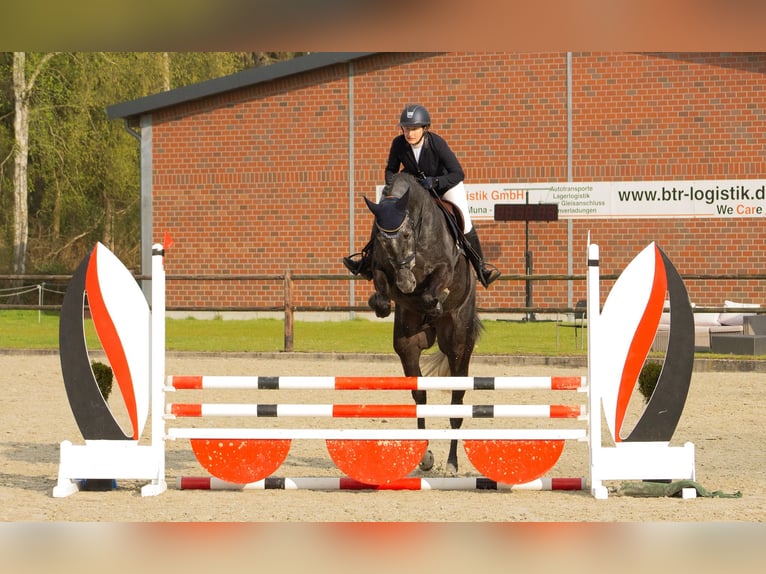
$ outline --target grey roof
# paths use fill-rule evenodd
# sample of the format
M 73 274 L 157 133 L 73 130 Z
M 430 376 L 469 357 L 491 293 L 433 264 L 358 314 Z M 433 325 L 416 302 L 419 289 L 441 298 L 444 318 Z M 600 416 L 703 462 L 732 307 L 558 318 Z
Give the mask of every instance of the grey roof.
M 374 54 L 374 52 L 318 52 L 262 67 L 251 68 L 236 74 L 199 83 L 106 107 L 107 116 L 111 119 L 135 117 L 159 109 L 223 93 L 229 91 L 336 64 L 343 63 Z

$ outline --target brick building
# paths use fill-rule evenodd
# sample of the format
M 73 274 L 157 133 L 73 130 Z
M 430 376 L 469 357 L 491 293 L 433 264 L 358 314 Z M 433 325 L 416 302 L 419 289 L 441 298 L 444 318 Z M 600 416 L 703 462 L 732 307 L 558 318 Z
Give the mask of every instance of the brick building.
M 123 120 L 141 139 L 144 271 L 148 272 L 149 245 L 168 231 L 176 243 L 167 260 L 168 274 L 257 274 L 346 275 L 340 258 L 367 242 L 371 219 L 361 196 L 372 196 L 382 181 L 386 157 L 402 107 L 409 102 L 423 103 L 431 112 L 434 130 L 449 141 L 465 168 L 467 184 L 491 186 L 589 182 L 649 182 L 662 192 L 676 183 L 703 181 L 708 188 L 738 185 L 755 188 L 766 180 L 766 54 L 758 53 L 319 53 L 109 107 L 109 117 Z M 603 274 L 618 273 L 649 241 L 657 241 L 683 275 L 761 273 L 765 263 L 763 218 L 766 202 L 728 202 L 716 215 L 694 216 L 646 204 L 640 214 L 564 217 L 555 222 L 522 223 L 476 218 L 486 257 L 508 275 L 525 273 L 525 243 L 533 253 L 534 274 L 584 274 L 586 235 L 601 245 Z M 181 281 L 168 283 L 168 306 L 264 307 L 282 305 L 283 286 L 277 281 Z M 364 281 L 323 280 L 297 282 L 294 304 L 301 306 L 365 305 L 372 286 Z M 765 303 L 761 281 L 686 279 L 691 298 L 699 306 L 720 306 L 725 298 Z M 534 284 L 533 304 L 548 307 L 571 306 L 585 291 L 584 281 L 541 281 Z M 508 280 L 478 291 L 480 307 L 517 307 L 525 305 L 524 282 Z

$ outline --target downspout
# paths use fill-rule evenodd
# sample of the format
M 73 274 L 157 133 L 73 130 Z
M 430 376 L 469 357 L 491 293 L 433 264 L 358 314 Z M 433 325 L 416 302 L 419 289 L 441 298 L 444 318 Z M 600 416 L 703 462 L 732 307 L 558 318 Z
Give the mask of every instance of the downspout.
M 567 52 L 567 159 L 567 182 L 572 184 L 573 176 L 572 156 L 573 154 L 572 133 L 572 52 Z M 573 221 L 570 217 L 567 221 L 567 242 L 568 246 L 567 255 L 567 274 L 571 276 L 574 272 L 573 269 Z M 570 278 L 567 283 L 567 306 L 573 308 L 573 282 Z
M 128 119 L 125 119 L 123 123 L 124 128 L 129 134 L 135 138 L 140 142 L 141 140 L 141 136 L 139 132 L 137 132 L 130 127 Z
M 140 160 L 141 217 L 141 271 L 143 275 L 151 275 L 152 263 L 153 223 L 153 133 L 152 117 L 149 113 L 140 117 L 141 133 Z M 148 299 L 151 300 L 151 281 L 145 281 L 143 285 L 144 292 Z
M 142 130 L 138 132 L 131 127 L 127 118 L 123 122 L 124 130 L 140 142 L 140 243 L 141 265 L 140 275 L 151 276 L 152 262 L 151 248 L 152 244 L 152 227 L 153 223 L 152 214 L 152 143 L 151 116 L 142 116 L 140 122 Z M 141 280 L 142 292 L 147 300 L 151 305 L 151 280 Z
M 153 190 L 152 183 L 152 115 L 145 115 L 140 118 L 140 131 L 134 130 L 129 124 L 128 118 L 124 120 L 123 125 L 125 130 L 139 141 L 140 145 L 140 249 L 141 263 L 140 274 L 144 276 L 151 276 L 152 264 L 152 257 L 151 248 L 152 244 L 153 208 L 152 194 Z M 151 280 L 141 280 L 142 291 L 147 301 L 151 303 Z
M 355 178 L 354 145 L 354 84 L 353 80 L 354 74 L 354 66 L 353 62 L 349 62 L 348 67 L 348 131 L 349 137 L 348 141 L 349 185 L 348 209 L 349 215 L 349 247 L 348 252 L 353 253 L 354 248 L 355 226 L 355 216 L 354 206 L 355 202 L 354 183 Z M 349 305 L 354 307 L 355 299 L 355 280 L 349 280 Z M 353 320 L 355 317 L 355 313 L 352 309 L 348 317 Z
M 140 274 L 144 276 L 150 276 L 152 263 L 151 258 L 151 226 L 152 217 L 151 190 L 149 194 L 148 202 L 145 196 L 144 189 L 144 143 L 141 132 L 136 131 L 130 126 L 128 117 L 123 122 L 123 126 L 126 132 L 139 141 L 140 147 L 140 225 L 140 253 L 141 261 Z M 151 280 L 142 280 L 141 283 L 143 293 L 147 301 L 151 304 Z M 149 242 L 147 243 L 146 238 L 147 232 L 149 236 Z M 148 231 L 145 230 L 148 220 Z M 149 137 L 151 140 L 151 132 Z M 143 118 L 141 122 L 143 125 Z

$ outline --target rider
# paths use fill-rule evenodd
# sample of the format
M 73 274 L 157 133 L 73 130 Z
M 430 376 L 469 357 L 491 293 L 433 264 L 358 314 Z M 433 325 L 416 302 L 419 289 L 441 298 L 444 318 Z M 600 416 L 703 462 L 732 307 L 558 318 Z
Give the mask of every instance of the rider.
M 403 167 L 403 171 L 418 177 L 423 186 L 452 203 L 460 210 L 464 224 L 463 233 L 473 252 L 468 255 L 483 286 L 487 287 L 500 276 L 500 272 L 493 266 L 485 264 L 479 239 L 470 218 L 465 188 L 463 183 L 464 172 L 454 153 L 443 138 L 429 130 L 431 122 L 429 111 L 421 105 L 409 104 L 402 110 L 399 125 L 403 133 L 392 140 L 385 172 L 385 184 L 390 184 L 394 175 Z M 372 240 L 363 248 L 361 260 L 353 260 L 355 254 L 343 259 L 343 263 L 350 272 L 369 280 L 372 276 L 370 267 L 372 244 Z

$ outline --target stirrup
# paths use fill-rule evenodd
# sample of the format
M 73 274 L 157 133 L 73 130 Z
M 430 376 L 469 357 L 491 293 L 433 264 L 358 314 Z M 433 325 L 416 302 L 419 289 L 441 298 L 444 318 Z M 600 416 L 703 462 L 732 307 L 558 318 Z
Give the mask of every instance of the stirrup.
M 357 275 L 361 266 L 361 259 L 357 261 L 352 258 L 358 255 L 364 255 L 361 253 L 354 253 L 342 259 L 344 265 L 348 271 L 355 275 Z
M 363 252 L 361 253 L 355 253 L 349 256 L 343 258 L 343 263 L 347 270 L 354 275 L 358 275 L 369 281 L 372 277 L 371 271 L 369 267 L 369 263 L 367 259 L 368 255 Z M 361 258 L 357 261 L 352 258 L 361 254 Z
M 485 265 L 481 267 L 481 271 L 479 275 L 479 279 L 483 286 L 486 288 L 495 281 L 500 278 L 501 274 L 499 270 L 492 265 Z

